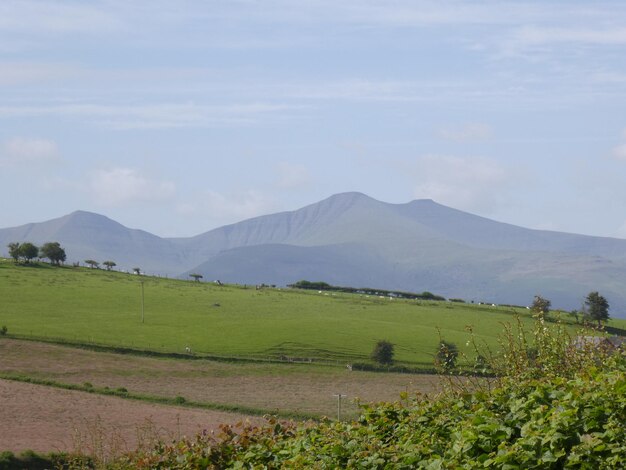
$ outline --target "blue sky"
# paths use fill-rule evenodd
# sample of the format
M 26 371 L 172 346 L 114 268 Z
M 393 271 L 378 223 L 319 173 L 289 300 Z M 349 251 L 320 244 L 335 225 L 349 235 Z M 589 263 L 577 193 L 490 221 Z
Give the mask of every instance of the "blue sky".
M 1 227 L 45 220 L 80 209 L 102 213 L 130 227 L 142 228 L 163 236 L 187 236 L 260 214 L 295 209 L 341 191 L 358 191 L 394 204 L 424 197 L 490 218 L 529 227 L 626 238 L 626 2 L 458 2 L 317 0 L 287 1 L 4 1 L 0 3 L 0 165 Z

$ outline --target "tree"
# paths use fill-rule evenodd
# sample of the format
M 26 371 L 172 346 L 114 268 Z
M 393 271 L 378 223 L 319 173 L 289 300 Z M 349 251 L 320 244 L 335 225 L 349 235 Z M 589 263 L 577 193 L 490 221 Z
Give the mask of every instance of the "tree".
M 551 301 L 542 297 L 543 296 L 536 295 L 531 306 L 531 310 L 536 314 L 542 317 L 546 316 L 549 313 L 551 305 Z
M 189 276 L 193 278 L 194 278 L 195 281 L 198 282 L 203 278 L 203 275 L 195 273 L 189 274 Z
M 390 365 L 393 363 L 394 349 L 394 345 L 390 342 L 386 340 L 379 340 L 376 344 L 371 354 L 371 358 L 375 361 L 382 365 Z
M 48 242 L 43 245 L 40 249 L 40 256 L 44 258 L 48 258 L 50 260 L 51 264 L 58 265 L 62 264 L 66 259 L 66 255 L 65 251 L 58 242 Z
M 33 259 L 37 257 L 39 253 L 39 248 L 35 245 L 29 242 L 24 242 L 26 243 L 21 244 L 19 248 L 19 255 L 24 259 L 27 264 Z
M 595 291 L 588 294 L 585 300 L 585 306 L 588 308 L 587 313 L 589 317 L 597 322 L 598 328 L 602 327 L 601 322 L 609 320 L 609 304 L 607 300 L 596 291 Z
M 12 242 L 7 245 L 9 249 L 9 255 L 13 258 L 16 263 L 19 261 L 20 253 L 20 244 L 17 242 Z
M 116 266 L 116 263 L 112 261 L 108 260 L 102 263 L 105 267 L 107 271 L 109 271 L 114 267 Z
M 141 273 L 141 268 L 137 267 L 135 267 L 134 266 L 133 271 L 136 275 L 140 275 Z
M 98 268 L 100 263 L 92 259 L 88 259 L 83 261 L 91 268 Z
M 456 366 L 456 362 L 459 354 L 458 347 L 453 343 L 448 342 L 441 340 L 438 346 L 435 357 L 435 365 L 441 368 L 447 372 L 452 370 Z

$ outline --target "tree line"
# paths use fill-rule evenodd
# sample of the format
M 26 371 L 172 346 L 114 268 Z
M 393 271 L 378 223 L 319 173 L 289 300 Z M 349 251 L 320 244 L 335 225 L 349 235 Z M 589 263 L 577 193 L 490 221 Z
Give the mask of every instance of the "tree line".
M 39 247 L 30 242 L 19 243 L 17 242 L 12 242 L 7 245 L 9 249 L 9 255 L 16 262 L 22 262 L 29 264 L 34 258 L 45 258 L 49 260 L 52 265 L 60 265 L 64 263 L 66 259 L 66 255 L 65 251 L 58 242 L 48 242 Z

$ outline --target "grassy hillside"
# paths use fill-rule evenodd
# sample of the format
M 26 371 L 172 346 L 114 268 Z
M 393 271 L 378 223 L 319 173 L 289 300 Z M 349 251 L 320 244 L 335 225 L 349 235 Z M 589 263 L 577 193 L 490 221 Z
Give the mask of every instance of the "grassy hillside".
M 433 353 L 439 340 L 438 329 L 445 340 L 457 343 L 462 350 L 467 340 L 466 325 L 472 325 L 479 340 L 495 347 L 504 322 L 513 322 L 514 309 L 443 302 L 410 301 L 366 296 L 271 289 L 257 290 L 253 287 L 227 286 L 133 275 L 82 268 L 55 268 L 48 265 L 16 266 L 10 261 L 0 261 L 0 325 L 7 325 L 10 334 L 58 338 L 79 342 L 92 342 L 110 345 L 184 353 L 187 346 L 197 354 L 266 357 L 288 356 L 319 358 L 349 362 L 367 360 L 375 341 L 385 338 L 396 345 L 396 360 L 419 366 L 431 366 Z M 141 280 L 144 285 L 145 324 L 141 322 Z M 523 321 L 529 321 L 527 311 L 522 309 Z

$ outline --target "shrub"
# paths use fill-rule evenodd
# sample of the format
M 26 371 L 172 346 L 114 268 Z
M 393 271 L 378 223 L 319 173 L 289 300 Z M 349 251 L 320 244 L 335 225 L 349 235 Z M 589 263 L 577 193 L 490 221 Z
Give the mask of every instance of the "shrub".
M 459 354 L 458 347 L 453 343 L 448 342 L 441 340 L 438 346 L 435 357 L 435 366 L 440 369 L 446 372 L 450 372 L 455 368 L 457 360 Z
M 386 340 L 379 340 L 376 344 L 371 354 L 371 358 L 375 361 L 382 365 L 390 365 L 393 363 L 394 351 L 394 345 L 390 342 Z
M 7 335 L 7 333 L 8 329 L 7 329 L 6 325 L 2 325 L 4 326 L 0 327 L 0 335 L 3 336 Z
M 177 404 L 182 404 L 186 403 L 186 399 L 182 396 L 177 396 L 174 398 L 174 402 Z

